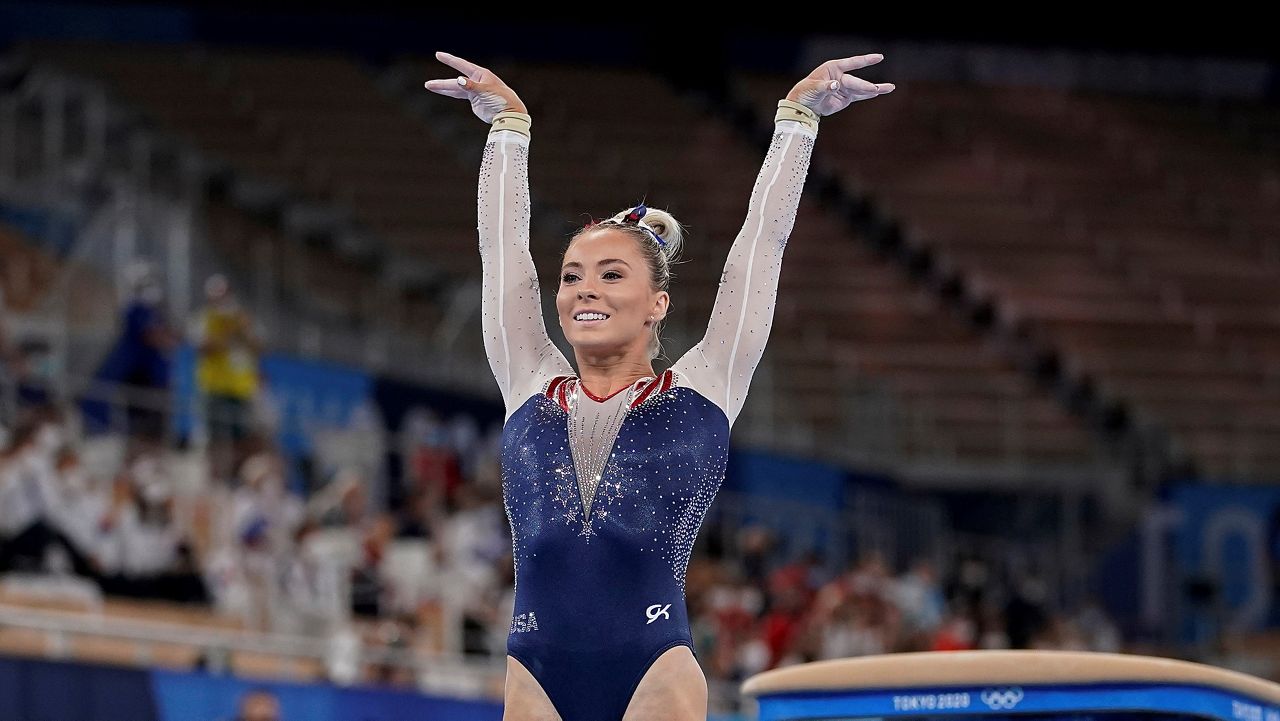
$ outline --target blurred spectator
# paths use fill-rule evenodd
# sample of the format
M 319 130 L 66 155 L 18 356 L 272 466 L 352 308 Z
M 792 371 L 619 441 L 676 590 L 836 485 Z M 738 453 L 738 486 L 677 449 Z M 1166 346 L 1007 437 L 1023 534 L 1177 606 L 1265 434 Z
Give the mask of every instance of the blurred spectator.
M 102 545 L 99 539 L 101 520 L 108 511 L 111 503 L 111 489 L 110 484 L 87 472 L 83 467 L 78 453 L 70 448 L 64 448 L 58 456 L 56 469 L 60 485 L 61 506 L 57 515 L 58 526 L 80 553 L 92 558 L 100 570 L 106 570 L 102 558 Z
M 1032 638 L 1029 646 L 1034 649 L 1047 650 L 1086 650 L 1087 646 L 1078 629 L 1071 619 L 1059 614 L 1049 614 L 1046 622 Z
M 815 598 L 815 610 L 818 622 L 822 622 L 840 606 L 855 601 L 863 604 L 867 613 L 874 613 L 872 609 L 884 603 L 889 585 L 890 579 L 882 554 L 871 552 L 863 555 L 855 566 L 826 584 L 821 588 Z
M 416 619 L 411 615 L 397 615 L 382 621 L 374 628 L 372 642 L 394 653 L 402 654 L 411 651 L 414 637 L 418 631 Z M 403 663 L 371 663 L 367 671 L 367 681 L 374 684 L 393 686 L 413 686 L 415 681 L 413 668 Z
M 262 629 L 274 624 L 278 616 L 272 612 L 283 571 L 293 550 L 293 537 L 305 518 L 302 500 L 286 491 L 281 460 L 271 452 L 260 452 L 244 460 L 239 469 L 240 484 L 231 494 L 228 533 L 224 534 L 232 545 L 229 552 L 215 559 L 216 585 L 219 589 L 220 603 L 242 612 L 251 625 Z
M 388 515 L 381 515 L 374 519 L 365 530 L 361 545 L 361 554 L 357 563 L 352 570 L 351 583 L 351 609 L 354 614 L 366 616 L 376 616 L 385 608 L 388 587 L 383 570 L 383 562 L 387 555 L 390 543 L 394 537 L 396 525 L 393 518 Z
M 822 639 L 819 658 L 830 659 L 885 653 L 889 648 L 884 626 L 877 624 L 865 601 L 847 600 L 836 607 L 832 613 L 829 623 L 821 631 Z
M 1108 652 L 1119 652 L 1121 648 L 1121 634 L 1115 623 L 1108 616 L 1096 598 L 1090 598 L 1076 616 L 1074 622 L 1089 650 Z
M 9 337 L 7 313 L 3 284 L 0 284 L 0 424 L 13 420 L 12 414 L 16 408 L 16 399 L 13 394 L 16 387 L 18 357 Z
M 62 552 L 74 572 L 82 576 L 96 579 L 99 574 L 88 559 L 62 532 L 56 517 L 63 507 L 54 460 L 63 443 L 62 430 L 56 416 L 47 414 L 20 423 L 10 435 L 7 446 L 0 453 L 0 572 L 15 570 L 38 572 L 48 570 L 47 555 L 50 551 Z
M 902 611 L 904 622 L 909 633 L 931 634 L 942 623 L 945 606 L 945 600 L 933 567 L 932 563 L 925 559 L 918 559 L 913 565 L 910 571 L 900 577 L 893 586 L 894 601 Z
M 241 698 L 239 703 L 236 718 L 232 721 L 283 721 L 279 699 L 273 692 L 265 689 L 254 689 L 244 694 Z
M 1016 649 L 1030 648 L 1034 638 L 1040 634 L 1050 621 L 1045 607 L 1046 590 L 1042 582 L 1032 576 L 1021 580 L 1013 591 L 1005 609 L 1006 628 L 1010 647 Z
M 475 599 L 488 592 L 495 582 L 494 563 L 510 551 L 510 542 L 507 536 L 508 531 L 502 509 L 497 500 L 487 493 L 468 484 L 458 490 L 459 510 L 447 519 L 440 539 L 447 565 L 455 574 L 455 590 L 462 593 L 469 599 Z
M 306 520 L 298 527 L 294 535 L 294 551 L 287 557 L 283 574 L 283 615 L 286 621 L 284 630 L 305 635 L 327 635 L 332 629 L 333 623 L 339 616 L 340 610 L 336 606 L 339 591 L 342 587 L 337 577 L 340 562 L 325 555 L 323 550 L 315 540 L 320 527 L 314 520 Z
M 121 540 L 123 544 L 121 583 L 115 587 L 116 593 L 186 603 L 207 603 L 209 598 L 195 561 L 190 544 L 175 522 L 172 497 L 153 491 L 148 494 L 136 494 L 124 508 L 119 518 Z
M 59 380 L 56 375 L 54 354 L 47 340 L 38 338 L 23 340 L 18 346 L 15 372 L 16 412 L 21 413 L 28 410 L 50 406 L 56 402 Z
M 178 342 L 178 335 L 168 322 L 163 309 L 164 292 L 160 280 L 147 262 L 140 262 L 131 269 L 130 297 L 124 311 L 120 336 L 95 375 L 95 380 L 107 386 L 93 389 L 82 402 L 86 432 L 98 433 L 119 429 L 114 415 L 119 409 L 110 405 L 117 401 L 112 386 L 122 386 L 128 433 L 136 440 L 157 443 L 163 438 L 165 427 L 164 419 L 169 405 L 170 357 Z
M 15 423 L 21 411 L 46 405 L 52 401 L 54 388 L 53 358 L 47 341 L 40 339 L 19 340 L 10 335 L 3 286 L 0 284 L 0 422 Z
M 285 489 L 282 462 L 274 454 L 263 452 L 247 458 L 240 466 L 240 486 L 232 493 L 231 512 L 233 535 L 244 552 L 271 555 L 277 555 L 291 549 L 294 532 L 303 521 L 305 513 L 302 501 Z
M 197 317 L 194 338 L 198 354 L 196 373 L 198 387 L 204 399 L 214 473 L 216 478 L 227 478 L 231 470 L 245 455 L 244 443 L 250 434 L 254 405 L 259 389 L 259 355 L 262 349 L 260 337 L 248 312 L 239 306 L 226 278 L 221 275 L 212 275 L 205 283 L 206 304 Z
M 946 594 L 948 598 L 960 600 L 970 608 L 977 608 L 990 582 L 990 571 L 986 563 L 982 559 L 966 556 L 957 561 L 957 568 L 946 590 Z
M 774 544 L 774 539 L 770 530 L 761 526 L 749 526 L 740 532 L 738 542 L 740 555 L 746 579 L 754 583 L 764 585 L 766 579 L 769 556 Z
M 424 496 L 423 505 L 429 509 L 441 508 L 451 510 L 457 505 L 455 495 L 462 482 L 462 470 L 458 454 L 451 443 L 449 429 L 435 412 L 419 407 L 411 410 L 406 416 L 402 432 L 402 448 L 408 461 L 409 496 Z
M 958 603 L 953 603 L 951 609 L 942 620 L 933 635 L 928 650 L 939 651 L 970 650 L 976 647 L 977 637 L 977 627 L 967 610 Z
M 806 621 L 807 613 L 806 596 L 800 588 L 786 587 L 771 596 L 770 609 L 761 620 L 761 631 L 769 651 L 768 667 L 773 668 L 785 662 L 790 663 L 799 662 L 793 656 L 796 651 L 795 645 Z
M 368 496 L 365 486 L 365 480 L 361 471 L 354 467 L 346 467 L 339 470 L 331 481 L 312 497 L 307 504 L 307 516 L 314 519 L 323 527 L 358 528 L 365 524 L 369 510 Z
M 978 648 L 995 650 L 1004 649 L 1009 649 L 1011 645 L 1007 630 L 1007 623 L 999 604 L 992 599 L 983 599 L 979 605 L 979 615 Z
M 818 564 L 819 556 L 816 551 L 808 551 L 799 558 L 772 571 L 768 577 L 768 590 L 775 597 L 787 592 L 794 592 L 799 594 L 802 603 L 806 606 L 810 604 L 816 592 L 820 576 Z
M 405 507 L 401 514 L 397 533 L 398 537 L 428 539 L 433 537 L 437 525 L 442 522 L 443 513 L 439 508 L 432 505 L 430 495 L 423 493 L 416 493 L 409 496 L 405 501 Z

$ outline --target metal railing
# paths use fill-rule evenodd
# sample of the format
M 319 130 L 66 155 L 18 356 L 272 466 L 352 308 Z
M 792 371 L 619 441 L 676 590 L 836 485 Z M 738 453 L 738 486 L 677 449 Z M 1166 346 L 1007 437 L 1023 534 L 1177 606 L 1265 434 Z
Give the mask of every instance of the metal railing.
M 323 680 L 346 684 L 361 681 L 352 671 L 371 666 L 410 673 L 418 691 L 459 698 L 502 699 L 506 667 L 506 657 L 483 658 L 364 643 L 352 637 L 323 639 L 290 635 L 207 628 L 184 624 L 116 618 L 100 614 L 44 610 L 0 604 L 0 646 L 6 629 L 21 629 L 42 636 L 44 657 L 52 659 L 76 658 L 78 641 L 105 640 L 126 644 L 136 665 L 156 666 L 159 648 L 185 649 L 210 673 L 236 672 L 235 655 L 248 653 L 256 657 L 252 673 L 238 675 L 260 675 L 308 681 L 309 670 L 322 669 Z M 708 678 L 709 706 L 713 712 L 734 712 L 742 707 L 737 683 Z
M 785 371 L 767 352 L 752 382 L 752 389 L 733 433 L 750 446 L 810 457 L 866 471 L 881 471 L 927 484 L 934 483 L 949 486 L 996 481 L 998 485 L 1042 486 L 1069 480 L 1093 489 L 1107 482 L 1121 482 L 1123 472 L 1102 444 L 1082 434 L 1086 442 L 1075 456 L 1036 453 L 1034 433 L 1028 421 L 1039 399 L 975 379 L 963 383 L 951 382 L 946 392 L 966 392 L 974 397 L 973 403 L 999 409 L 981 449 L 964 448 L 957 433 L 973 433 L 964 423 L 940 417 L 945 400 L 926 394 L 908 395 L 894 391 L 891 378 L 870 378 L 847 368 L 831 379 L 823 379 L 829 413 L 834 413 L 835 422 L 818 428 L 809 419 L 809 413 L 777 378 Z
M 505 667 L 505 660 L 471 658 L 457 654 L 429 652 L 425 650 L 367 644 L 351 634 L 327 638 L 203 627 L 178 623 L 121 618 L 95 613 L 44 610 L 0 604 L 0 626 L 35 631 L 44 637 L 44 655 L 51 658 L 74 658 L 76 641 L 90 638 L 122 641 L 131 648 L 133 661 L 141 666 L 155 663 L 157 647 L 188 648 L 212 673 L 227 672 L 234 654 L 245 653 L 274 660 L 274 672 L 282 677 L 298 677 L 300 661 L 325 670 L 326 678 L 352 683 L 351 666 L 377 665 L 411 672 L 419 690 L 461 696 L 493 697 L 492 689 L 500 689 Z

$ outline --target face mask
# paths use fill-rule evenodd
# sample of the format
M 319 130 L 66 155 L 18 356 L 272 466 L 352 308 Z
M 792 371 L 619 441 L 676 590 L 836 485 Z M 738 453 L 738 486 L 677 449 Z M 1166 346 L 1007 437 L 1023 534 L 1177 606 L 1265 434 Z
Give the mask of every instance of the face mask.
M 271 473 L 262 479 L 260 489 L 263 496 L 268 499 L 275 500 L 281 498 L 284 493 L 284 486 L 283 479 L 275 473 Z
M 86 491 L 89 485 L 87 475 L 80 467 L 71 467 L 62 472 L 63 483 L 68 490 L 74 493 L 80 493 Z
M 138 298 L 143 302 L 150 305 L 157 305 L 163 298 L 164 290 L 159 284 L 148 284 L 139 289 Z
M 427 439 L 427 444 L 433 447 L 441 447 L 447 445 L 449 438 L 447 429 L 442 426 L 434 426 L 428 434 Z
M 134 461 L 130 471 L 138 487 L 146 487 L 165 480 L 158 461 L 154 458 L 149 456 L 143 456 Z
M 64 434 L 60 426 L 53 424 L 45 424 L 37 434 L 36 445 L 42 452 L 49 453 L 56 451 L 62 447 L 64 440 Z
M 322 545 L 309 536 L 302 541 L 300 551 L 301 556 L 308 561 L 323 561 L 325 556 Z
M 26 364 L 32 377 L 36 379 L 47 381 L 52 381 L 57 374 L 57 364 L 53 354 L 41 351 L 26 356 Z

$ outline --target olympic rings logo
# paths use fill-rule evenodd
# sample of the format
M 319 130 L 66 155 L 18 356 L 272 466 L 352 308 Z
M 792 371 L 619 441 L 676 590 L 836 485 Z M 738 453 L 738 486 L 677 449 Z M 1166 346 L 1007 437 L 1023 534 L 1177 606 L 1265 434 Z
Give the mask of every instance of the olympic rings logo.
M 1007 688 L 990 688 L 983 691 L 980 696 L 981 700 L 992 710 L 1009 710 L 1018 705 L 1024 699 L 1024 691 L 1019 687 L 1009 687 Z

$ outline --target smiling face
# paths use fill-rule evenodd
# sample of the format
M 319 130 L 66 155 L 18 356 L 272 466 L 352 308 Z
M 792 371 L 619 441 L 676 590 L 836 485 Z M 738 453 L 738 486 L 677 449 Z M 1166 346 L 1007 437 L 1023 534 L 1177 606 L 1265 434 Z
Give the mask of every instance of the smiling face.
M 651 315 L 657 322 L 665 316 L 669 301 L 667 292 L 654 289 L 651 271 L 639 248 L 637 239 L 626 231 L 605 228 L 582 233 L 571 243 L 563 258 L 556 303 L 560 324 L 570 344 L 579 352 L 602 353 L 624 352 L 649 362 L 648 348 L 654 324 L 648 320 Z M 583 311 L 593 311 L 608 317 L 593 320 L 579 319 Z

